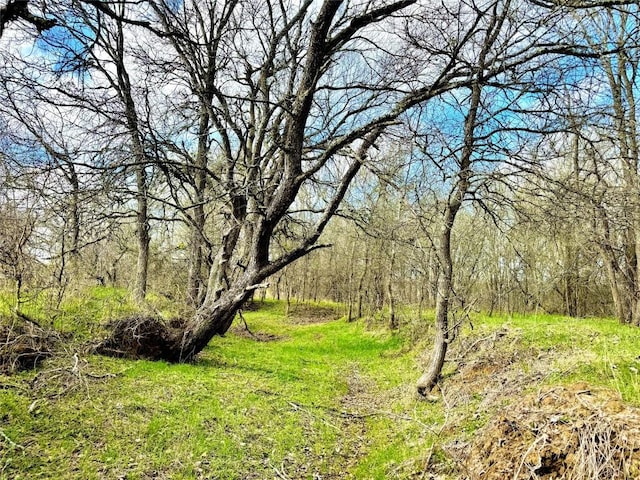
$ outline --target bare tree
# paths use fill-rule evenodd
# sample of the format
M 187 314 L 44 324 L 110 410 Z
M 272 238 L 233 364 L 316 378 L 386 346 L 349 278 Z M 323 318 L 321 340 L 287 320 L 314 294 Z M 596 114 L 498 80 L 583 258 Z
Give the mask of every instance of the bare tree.
M 577 42 L 570 33 L 562 33 L 567 26 L 561 23 L 556 30 L 554 26 L 558 18 L 555 13 L 535 9 L 525 13 L 526 4 L 507 0 L 486 2 L 482 4 L 461 2 L 455 14 L 448 19 L 454 26 L 457 18 L 466 18 L 466 23 L 476 24 L 478 28 L 470 31 L 458 24 L 458 38 L 470 35 L 473 39 L 468 45 L 458 44 L 474 53 L 474 68 L 467 94 L 461 101 L 458 91 L 448 111 L 462 122 L 462 134 L 458 146 L 449 138 L 446 145 L 437 153 L 429 144 L 431 159 L 450 183 L 442 203 L 442 225 L 433 238 L 441 271 L 437 283 L 436 316 L 436 332 L 430 364 L 417 385 L 419 395 L 426 395 L 437 384 L 449 344 L 453 340 L 455 325 L 450 325 L 449 315 L 454 289 L 454 265 L 452 257 L 452 235 L 457 215 L 466 200 L 482 200 L 482 192 L 487 189 L 496 165 L 505 173 L 510 170 L 509 163 L 514 162 L 514 173 L 531 168 L 528 163 L 537 161 L 530 157 L 518 166 L 514 158 L 519 148 L 518 131 L 541 134 L 549 126 L 538 125 L 533 114 L 525 122 L 516 119 L 527 108 L 523 104 L 530 102 L 541 105 L 536 99 L 552 87 L 549 79 L 561 80 L 572 56 L 585 57 L 595 56 L 584 42 Z M 564 57 L 560 67 L 553 72 L 545 72 L 544 64 L 559 55 Z M 494 74 L 497 65 L 501 65 L 503 76 Z M 515 32 L 530 31 L 526 39 Z M 448 164 L 453 164 L 452 173 L 445 169 Z M 523 65 L 527 65 L 528 71 L 521 70 Z
M 29 8 L 29 0 L 8 0 L 4 6 L 0 7 L 0 38 L 10 22 L 22 21 L 34 26 L 38 32 L 42 32 L 51 28 L 56 24 L 55 20 L 46 17 L 38 14 L 34 14 Z
M 137 297 L 144 296 L 144 265 L 150 243 L 149 218 L 156 218 L 148 202 L 176 211 L 190 228 L 190 295 L 198 310 L 178 331 L 161 327 L 145 336 L 138 353 L 175 361 L 192 359 L 216 334 L 225 334 L 239 308 L 271 276 L 320 246 L 318 240 L 364 165 L 374 172 L 406 119 L 420 117 L 418 109 L 444 93 L 470 91 L 472 100 L 488 87 L 495 90 L 508 81 L 520 82 L 519 90 L 525 90 L 524 72 L 561 55 L 588 51 L 556 28 L 566 10 L 550 11 L 527 2 L 501 1 L 429 4 L 415 0 L 348 2 L 344 1 L 256 2 L 235 0 L 179 3 L 151 0 L 140 4 L 127 2 L 83 2 L 66 5 L 58 14 L 55 36 L 44 33 L 39 47 L 50 45 L 46 58 L 52 71 L 38 70 L 40 101 L 50 100 L 86 114 L 86 130 L 94 129 L 91 168 L 113 174 L 133 173 L 139 259 Z M 474 133 L 476 104 L 468 113 L 468 138 L 455 158 L 460 160 L 447 210 L 441 254 L 446 269 L 446 244 L 456 215 L 468 193 L 476 137 Z M 450 280 L 440 290 L 444 318 L 449 298 Z M 165 185 L 151 183 L 149 174 L 162 171 Z M 132 203 L 122 194 L 122 209 Z M 24 65 L 33 66 L 32 59 L 22 58 Z M 209 272 L 206 252 L 212 251 Z
M 576 30 L 576 36 L 594 52 L 600 54 L 591 69 L 591 75 L 585 79 L 597 93 L 567 96 L 560 108 L 568 133 L 562 137 L 549 136 L 545 149 L 553 162 L 562 159 L 567 163 L 564 169 L 554 168 L 545 189 L 584 225 L 588 225 L 588 255 L 600 258 L 608 281 L 615 314 L 622 323 L 640 324 L 638 243 L 640 226 L 637 215 L 638 166 L 640 161 L 637 120 L 636 93 L 638 83 L 637 38 L 638 6 L 617 6 L 600 10 L 597 15 L 585 13 L 576 16 L 581 19 L 581 28 Z M 566 277 L 566 294 L 570 312 L 576 310 L 572 306 L 575 275 Z M 557 221 L 564 216 L 559 212 L 549 212 L 549 222 Z M 566 254 L 574 259 L 579 252 L 567 250 Z
M 214 3 L 195 6 L 187 2 L 178 14 L 167 5 L 158 2 L 154 7 L 162 24 L 175 30 L 176 20 L 201 26 L 177 34 L 178 39 L 164 41 L 176 53 L 175 57 L 181 69 L 199 76 L 202 72 L 189 63 L 195 54 L 201 55 L 210 70 L 208 95 L 197 99 L 199 118 L 208 117 L 214 134 L 201 124 L 200 164 L 195 167 L 203 171 L 203 154 L 209 154 L 209 143 L 215 144 L 214 157 L 220 160 L 205 171 L 217 201 L 220 234 L 204 300 L 196 315 L 183 332 L 158 339 L 151 339 L 149 343 L 166 343 L 163 355 L 174 360 L 191 358 L 206 345 L 213 335 L 224 333 L 229 327 L 237 310 L 268 277 L 316 248 L 316 242 L 366 158 L 368 150 L 380 136 L 384 127 L 406 108 L 437 93 L 425 88 L 410 98 L 393 90 L 394 79 L 385 79 L 381 72 L 370 69 L 362 76 L 352 74 L 344 62 L 336 61 L 350 42 L 367 42 L 373 31 L 367 28 L 410 6 L 414 1 L 402 1 L 380 6 L 373 2 L 354 7 L 338 2 L 325 2 L 317 9 L 310 0 L 297 6 L 269 3 L 261 7 L 241 2 Z M 313 213 L 284 250 L 273 257 L 272 241 L 289 230 L 288 225 L 302 220 L 300 208 Z M 325 200 L 309 208 L 298 204 L 300 192 L 325 183 Z M 360 68 L 367 68 L 368 49 L 353 49 L 352 58 Z M 203 26 L 214 35 L 205 43 L 187 35 Z M 448 88 L 448 83 L 441 78 L 436 90 Z M 249 18 L 252 25 L 250 30 L 241 27 Z
M 14 283 L 15 304 L 13 308 L 16 314 L 23 315 L 21 310 L 24 299 L 23 292 L 27 278 L 33 268 L 34 259 L 28 250 L 36 224 L 31 206 L 23 200 L 20 207 L 16 204 L 15 200 L 7 202 L 5 197 L 0 205 L 0 268 L 2 273 Z
M 640 219 L 637 214 L 639 179 L 638 170 L 640 159 L 640 150 L 638 140 L 639 129 L 637 124 L 636 95 L 638 70 L 637 49 L 629 46 L 638 43 L 635 37 L 636 29 L 628 28 L 630 21 L 637 25 L 637 6 L 606 11 L 603 24 L 595 38 L 589 39 L 595 48 L 599 48 L 603 35 L 615 35 L 614 40 L 619 50 L 614 56 L 606 56 L 601 59 L 601 65 L 610 91 L 612 131 L 611 141 L 614 152 L 608 152 L 607 156 L 614 154 L 617 161 L 611 166 L 620 172 L 617 179 L 608 180 L 603 178 L 603 184 L 610 184 L 609 189 L 618 192 L 620 209 L 616 210 L 616 220 L 612 219 L 605 204 L 596 205 L 594 210 L 600 239 L 598 244 L 605 259 L 617 316 L 622 322 L 640 325 L 640 265 L 638 261 L 640 238 Z

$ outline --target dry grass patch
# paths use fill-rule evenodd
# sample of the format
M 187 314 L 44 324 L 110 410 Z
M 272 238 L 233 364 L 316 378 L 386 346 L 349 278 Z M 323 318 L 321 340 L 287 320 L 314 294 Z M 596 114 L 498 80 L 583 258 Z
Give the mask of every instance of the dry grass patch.
M 450 364 L 443 386 L 448 408 L 468 405 L 479 398 L 478 412 L 486 412 L 507 399 L 516 398 L 533 385 L 543 380 L 548 373 L 550 365 L 553 361 L 553 353 L 529 347 L 523 345 L 521 332 L 516 329 L 509 329 L 504 327 L 484 336 L 461 339 L 451 351 Z
M 301 324 L 308 324 L 323 323 L 336 320 L 342 316 L 338 309 L 332 306 L 321 306 L 313 304 L 292 304 L 287 310 L 286 315 L 290 323 L 298 325 Z
M 592 388 L 582 382 L 573 386 L 549 388 L 528 396 L 496 415 L 485 428 L 481 430 L 474 440 L 464 464 L 467 480 L 500 480 L 504 479 L 523 480 L 538 479 L 542 480 L 561 479 L 569 480 L 590 479 L 620 479 L 628 480 L 640 478 L 640 409 L 626 405 L 620 399 L 619 395 L 609 390 Z

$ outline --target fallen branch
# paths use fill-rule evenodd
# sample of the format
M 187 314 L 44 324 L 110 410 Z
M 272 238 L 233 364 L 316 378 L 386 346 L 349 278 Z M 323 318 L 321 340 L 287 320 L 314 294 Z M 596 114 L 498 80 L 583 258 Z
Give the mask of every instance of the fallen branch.
M 26 448 L 25 447 L 15 442 L 10 438 L 6 435 L 2 429 L 0 429 L 0 437 L 1 437 L 12 447 L 18 449 L 24 450 Z
M 239 318 L 241 319 L 244 324 L 245 328 L 245 329 L 254 339 L 258 340 L 258 337 L 250 330 L 245 318 L 244 317 L 242 313 L 242 310 L 239 310 L 238 313 Z
M 80 359 L 77 353 L 74 353 L 72 357 L 72 365 L 66 367 L 62 367 L 45 370 L 37 374 L 31 382 L 31 388 L 45 391 L 44 397 L 51 399 L 59 398 L 79 387 L 84 387 L 89 398 L 89 383 L 88 379 L 97 380 L 101 380 L 107 378 L 113 378 L 117 375 L 111 373 L 99 374 L 84 371 L 88 366 L 88 362 Z
M 16 307 L 13 312 L 17 315 L 16 316 L 27 322 L 28 322 L 42 330 L 42 326 L 36 321 L 32 318 L 28 316 Z
M 282 471 L 280 471 L 277 467 L 270 463 L 270 465 L 274 471 L 274 472 L 278 478 L 280 478 L 282 480 L 291 480 L 290 477 L 287 476 L 284 471 L 284 466 L 280 467 L 282 468 Z

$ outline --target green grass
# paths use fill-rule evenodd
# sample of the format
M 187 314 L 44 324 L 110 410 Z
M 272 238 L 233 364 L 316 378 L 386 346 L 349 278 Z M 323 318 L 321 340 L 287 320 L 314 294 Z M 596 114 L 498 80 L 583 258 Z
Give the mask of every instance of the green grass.
M 137 306 L 132 300 L 126 289 L 106 286 L 96 286 L 80 292 L 72 292 L 67 295 L 58 307 L 52 296 L 54 292 L 46 290 L 32 293 L 26 293 L 22 298 L 21 312 L 37 322 L 44 327 L 52 327 L 61 332 L 72 334 L 77 338 L 89 339 L 103 334 L 105 325 L 110 321 L 137 313 L 142 313 L 156 316 L 158 315 L 168 319 L 182 314 L 179 308 L 164 296 L 149 292 L 144 307 Z M 11 317 L 15 302 L 14 295 L 5 291 L 0 291 L 0 317 Z
M 72 376 L 74 346 L 69 347 L 67 354 L 47 362 L 36 372 L 25 372 L 9 377 L 0 377 L 0 479 L 217 479 L 310 478 L 343 478 L 366 479 L 408 478 L 420 472 L 427 459 L 444 465 L 451 460 L 439 447 L 454 438 L 469 438 L 489 417 L 476 414 L 483 396 L 473 394 L 467 403 L 448 412 L 445 403 L 417 402 L 412 387 L 419 373 L 418 357 L 428 340 L 412 345 L 404 334 L 369 328 L 362 322 L 347 323 L 344 319 L 319 322 L 299 317 L 311 310 L 290 308 L 288 318 L 284 302 L 266 301 L 258 310 L 243 312 L 251 331 L 265 339 L 268 333 L 277 337 L 271 341 L 257 341 L 246 334 L 230 333 L 211 342 L 195 364 L 177 365 L 160 362 L 121 360 L 80 354 L 79 376 Z M 608 320 L 576 320 L 546 316 L 476 317 L 473 330 L 467 329 L 463 336 L 480 338 L 504 326 L 518 334 L 518 341 L 503 345 L 504 349 L 525 348 L 554 353 L 546 384 L 583 381 L 619 390 L 628 402 L 639 404 L 640 393 L 636 367 L 640 341 L 640 331 Z M 95 289 L 90 294 L 67 303 L 61 316 L 70 330 L 75 320 L 91 332 L 90 326 L 133 310 L 123 291 Z M 453 370 L 445 383 L 451 393 L 458 378 Z M 173 312 L 171 304 L 155 308 L 169 317 Z M 340 312 L 339 305 L 321 305 L 324 317 L 331 308 Z
M 551 368 L 548 382 L 553 383 L 568 383 L 581 381 L 600 386 L 608 387 L 620 392 L 624 400 L 636 405 L 640 405 L 640 328 L 623 324 L 611 319 L 578 319 L 547 315 L 515 315 L 507 317 L 482 317 L 478 319 L 484 328 L 498 328 L 504 326 L 522 331 L 522 345 L 562 354 Z

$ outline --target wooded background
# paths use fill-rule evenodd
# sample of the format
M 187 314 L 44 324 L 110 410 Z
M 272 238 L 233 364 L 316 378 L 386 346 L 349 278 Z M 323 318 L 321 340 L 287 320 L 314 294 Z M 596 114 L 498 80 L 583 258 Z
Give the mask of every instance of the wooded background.
M 37 298 L 55 309 L 67 293 L 94 284 L 125 286 L 141 304 L 150 289 L 191 307 L 193 315 L 181 335 L 166 339 L 165 358 L 190 359 L 216 334 L 223 334 L 248 298 L 264 295 L 300 301 L 330 299 L 347 305 L 349 318 L 382 316 L 392 329 L 400 325 L 399 305 L 436 308 L 442 345 L 447 343 L 450 317 L 474 308 L 494 312 L 547 312 L 578 316 L 615 316 L 623 323 L 640 324 L 640 209 L 638 128 L 636 106 L 640 34 L 637 2 L 576 0 L 346 1 L 67 1 L 8 1 L 0 16 L 0 259 L 3 287 L 13 292 L 10 302 L 16 311 Z

